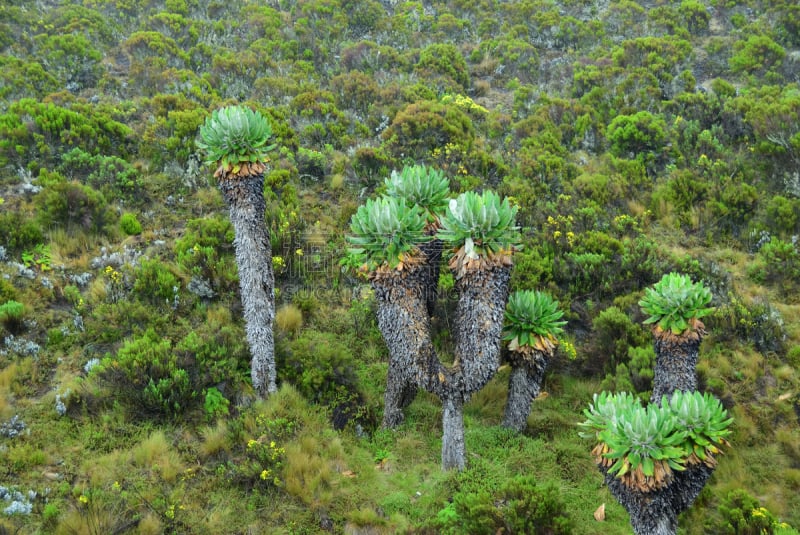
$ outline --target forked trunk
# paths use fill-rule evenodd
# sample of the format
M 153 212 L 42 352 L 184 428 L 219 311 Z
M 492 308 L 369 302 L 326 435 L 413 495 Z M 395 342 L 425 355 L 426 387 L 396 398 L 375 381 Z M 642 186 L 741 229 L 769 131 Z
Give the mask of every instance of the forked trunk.
M 392 427 L 403 421 L 402 409 L 407 402 L 415 384 L 435 394 L 443 401 L 442 465 L 444 469 L 463 469 L 466 463 L 464 440 L 463 405 L 472 393 L 484 386 L 495 373 L 499 365 L 500 351 L 500 337 L 511 269 L 505 266 L 471 270 L 455 283 L 459 298 L 456 314 L 455 340 L 456 344 L 454 365 L 449 367 L 442 364 L 435 352 L 431 341 L 430 318 L 427 309 L 426 289 L 429 282 L 428 266 L 424 263 L 419 265 L 410 264 L 401 271 L 377 271 L 372 274 L 371 281 L 378 304 L 378 325 L 391 354 L 384 412 L 383 427 Z
M 521 355 L 512 358 L 512 370 L 509 380 L 509 387 L 507 403 L 504 415 L 503 426 L 521 432 L 525 429 L 533 401 L 540 393 L 549 357 L 543 352 L 533 350 L 526 359 Z
M 444 470 L 454 469 L 461 470 L 465 468 L 466 460 L 464 431 L 463 414 L 463 404 L 458 398 L 444 398 L 443 401 L 442 466 Z
M 629 513 L 631 524 L 636 535 L 673 535 L 677 533 L 678 516 L 691 505 L 705 485 L 713 470 L 703 464 L 688 467 L 684 472 L 674 472 L 674 480 L 665 488 L 644 492 L 629 488 L 619 479 L 601 468 L 605 475 L 605 482 L 611 493 Z
M 274 280 L 270 236 L 265 221 L 265 204 L 263 196 L 263 174 L 254 177 L 242 178 L 229 177 L 219 181 L 219 187 L 229 207 L 230 219 L 235 232 L 234 247 L 240 282 L 240 290 L 244 313 L 246 335 L 251 353 L 251 377 L 254 388 L 258 395 L 263 397 L 277 390 L 273 331 L 274 309 Z
M 656 363 L 654 369 L 653 390 L 650 402 L 660 404 L 663 395 L 670 398 L 674 391 L 694 392 L 697 388 L 696 366 L 698 360 L 700 343 L 705 332 L 701 329 L 684 335 L 677 336 L 663 331 L 654 333 L 654 346 L 656 357 Z

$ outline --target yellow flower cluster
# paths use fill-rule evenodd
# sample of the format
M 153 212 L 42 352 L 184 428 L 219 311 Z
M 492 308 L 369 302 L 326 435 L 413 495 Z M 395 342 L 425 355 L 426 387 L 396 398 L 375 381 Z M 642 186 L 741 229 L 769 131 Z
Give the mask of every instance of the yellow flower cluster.
M 453 95 L 446 94 L 442 97 L 441 102 L 445 104 L 450 103 L 466 111 L 484 114 L 488 113 L 488 110 L 484 107 L 477 104 L 470 97 L 459 94 Z
M 114 284 L 119 284 L 122 279 L 122 274 L 111 266 L 107 266 L 104 271 L 104 274 L 111 279 Z

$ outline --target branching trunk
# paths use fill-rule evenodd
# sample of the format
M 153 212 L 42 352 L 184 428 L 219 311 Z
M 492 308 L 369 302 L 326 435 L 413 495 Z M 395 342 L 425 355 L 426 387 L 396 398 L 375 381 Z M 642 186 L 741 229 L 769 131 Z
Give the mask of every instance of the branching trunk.
M 696 368 L 703 331 L 694 333 L 688 337 L 680 337 L 665 333 L 656 333 L 654 343 L 656 362 L 654 369 L 653 390 L 650 402 L 660 404 L 663 395 L 669 399 L 676 390 L 687 392 L 694 392 L 697 388 Z
M 470 271 L 455 283 L 460 298 L 456 310 L 455 343 L 455 360 L 452 366 L 443 365 L 433 348 L 430 331 L 430 318 L 427 312 L 426 287 L 429 274 L 425 265 L 405 269 L 403 272 L 376 272 L 371 279 L 378 303 L 378 325 L 389 349 L 391 357 L 384 413 L 384 426 L 390 427 L 402 421 L 402 402 L 412 383 L 437 395 L 443 401 L 443 442 L 442 457 L 443 469 L 462 469 L 466 462 L 464 446 L 463 405 L 473 393 L 484 386 L 496 372 L 500 358 L 500 339 L 505 305 L 508 297 L 509 267 L 500 266 Z
M 542 384 L 548 362 L 549 356 L 543 352 L 533 350 L 527 359 L 522 356 L 512 356 L 512 370 L 509 380 L 508 398 L 502 426 L 521 432 L 525 429 L 533 400 L 540 394 Z
M 677 531 L 679 515 L 691 505 L 705 485 L 713 470 L 704 464 L 688 466 L 684 472 L 674 472 L 674 479 L 666 488 L 645 492 L 634 490 L 623 484 L 621 480 L 603 469 L 606 484 L 612 494 L 628 512 L 634 532 L 638 535 L 674 535 Z
M 246 335 L 251 353 L 251 376 L 254 389 L 262 397 L 277 390 L 273 331 L 274 309 L 274 280 L 270 236 L 265 221 L 265 204 L 263 196 L 263 174 L 255 177 L 241 179 L 231 178 L 220 180 L 219 187 L 229 207 L 230 219 L 235 232 L 234 247 L 239 274 L 241 296 L 244 312 Z

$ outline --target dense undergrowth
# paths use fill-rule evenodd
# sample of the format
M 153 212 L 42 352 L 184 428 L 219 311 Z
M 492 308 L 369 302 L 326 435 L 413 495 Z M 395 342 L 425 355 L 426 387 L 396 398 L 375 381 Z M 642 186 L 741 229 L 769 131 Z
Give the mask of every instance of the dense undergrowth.
M 684 533 L 784 533 L 800 524 L 800 10 L 792 1 L 579 2 L 575 1 L 384 2 L 370 0 L 226 1 L 7 1 L 0 9 L 0 531 L 31 533 L 340 533 L 629 533 L 627 515 L 605 488 L 576 426 L 593 393 L 604 389 L 650 394 L 654 355 L 638 302 L 645 288 L 673 270 L 703 281 L 714 297 L 698 365 L 700 389 L 718 397 L 735 419 L 731 446 L 696 504 L 680 521 Z M 511 288 L 548 290 L 566 313 L 565 338 L 521 436 L 500 427 L 509 371 L 504 368 L 465 408 L 468 467 L 461 473 L 439 470 L 440 408 L 435 397 L 420 393 L 398 431 L 379 430 L 388 354 L 375 324 L 375 302 L 363 281 L 342 265 L 348 220 L 362 200 L 380 190 L 392 170 L 421 161 L 447 173 L 455 192 L 491 186 L 518 205 L 525 247 L 516 255 Z M 253 401 L 229 219 L 223 201 L 194 148 L 199 127 L 212 109 L 236 101 L 269 116 L 276 140 L 265 188 L 277 287 L 276 350 L 280 391 L 265 401 Z M 448 352 L 453 279 L 444 274 L 436 313 L 437 349 Z M 592 513 L 605 502 L 605 523 L 599 526 Z

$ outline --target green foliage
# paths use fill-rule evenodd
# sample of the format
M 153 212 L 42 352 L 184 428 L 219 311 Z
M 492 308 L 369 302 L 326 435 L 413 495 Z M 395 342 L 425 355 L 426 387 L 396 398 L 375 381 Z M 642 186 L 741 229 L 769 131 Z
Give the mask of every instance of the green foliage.
M 242 415 L 231 423 L 229 434 L 234 443 L 234 447 L 228 460 L 217 467 L 217 473 L 223 475 L 228 482 L 250 491 L 264 492 L 282 486 L 281 475 L 286 456 L 285 448 L 281 445 L 293 435 L 297 426 L 295 421 L 283 417 L 272 419 L 264 415 L 250 416 L 250 421 L 245 420 L 246 415 Z
M 676 335 L 680 335 L 690 327 L 690 322 L 703 317 L 711 312 L 712 308 L 707 307 L 711 300 L 711 291 L 703 286 L 702 282 L 693 283 L 689 277 L 672 272 L 663 276 L 661 280 L 652 287 L 645 289 L 645 294 L 639 304 L 643 311 L 648 317 L 643 323 L 648 324 L 656 324 L 664 331 L 670 331 Z
M 219 216 L 211 216 L 202 218 L 190 219 L 187 223 L 182 237 L 175 241 L 174 249 L 178 265 L 193 276 L 198 277 L 211 284 L 215 291 L 219 292 L 234 291 L 238 281 L 237 270 L 234 263 L 232 242 L 234 238 L 234 230 L 228 218 Z
M 466 62 L 458 49 L 455 45 L 447 43 L 434 43 L 426 47 L 421 51 L 419 60 L 415 67 L 416 70 L 424 74 L 428 71 L 449 77 L 458 84 L 465 90 L 470 88 L 469 73 Z
M 127 235 L 129 236 L 138 235 L 142 233 L 142 227 L 135 213 L 127 212 L 120 217 L 119 225 L 121 230 Z
M 205 164 L 219 166 L 226 172 L 238 173 L 243 163 L 262 163 L 268 160 L 267 153 L 276 147 L 273 145 L 266 145 L 272 134 L 271 122 L 260 113 L 242 106 L 228 106 L 213 111 L 211 115 L 200 128 L 200 138 L 197 142 L 197 147 L 205 152 Z
M 558 307 L 558 303 L 549 294 L 537 291 L 521 290 L 510 294 L 505 313 L 505 326 L 503 336 L 503 340 L 509 341 L 509 349 L 513 350 L 521 346 L 530 346 L 542 351 L 556 344 L 556 335 L 563 333 L 563 327 L 567 322 L 559 319 L 564 315 Z
M 611 306 L 601 311 L 592 321 L 592 328 L 595 338 L 595 343 L 591 350 L 593 363 L 604 364 L 608 363 L 612 371 L 615 365 L 626 362 L 630 350 L 634 348 L 649 345 L 650 337 L 621 310 L 616 306 Z
M 58 171 L 70 179 L 81 181 L 98 190 L 103 190 L 109 197 L 119 197 L 132 201 L 142 202 L 143 200 L 140 195 L 143 181 L 138 170 L 125 160 L 116 156 L 93 155 L 77 147 L 62 155 Z
M 437 221 L 440 215 L 444 212 L 449 200 L 449 182 L 442 171 L 423 165 L 404 166 L 400 173 L 393 169 L 390 177 L 385 180 L 387 196 L 404 198 L 411 204 L 416 204 L 424 211 L 426 222 L 431 223 Z
M 760 505 L 759 501 L 753 497 L 745 489 L 737 489 L 728 492 L 719 505 L 717 511 L 717 516 L 710 517 L 705 523 L 706 533 L 717 535 L 790 535 L 798 533 L 787 524 L 778 520 L 775 515 Z
M 800 278 L 800 251 L 795 243 L 774 238 L 762 246 L 758 253 L 757 261 L 749 266 L 748 275 L 755 281 L 775 284 L 790 292 L 797 286 L 797 282 Z
M 9 211 L 0 212 L 0 242 L 9 252 L 13 252 L 31 248 L 44 239 L 43 233 L 41 228 L 34 218 L 29 217 L 22 211 L 17 210 Z
M 15 333 L 19 330 L 22 325 L 24 310 L 24 305 L 14 300 L 9 300 L 0 305 L 0 323 L 2 323 L 8 331 Z
M 276 356 L 278 375 L 278 380 L 287 382 L 295 387 L 306 399 L 326 407 L 330 412 L 333 425 L 340 430 L 353 421 L 367 423 L 368 417 L 360 391 L 355 370 L 355 362 L 351 350 L 341 341 L 331 334 L 306 329 L 295 340 L 278 342 L 276 346 Z
M 370 271 L 384 265 L 392 269 L 396 268 L 403 260 L 404 255 L 413 253 L 417 246 L 430 240 L 430 236 L 426 235 L 423 231 L 425 220 L 422 209 L 417 205 L 409 206 L 404 198 L 392 197 L 383 197 L 376 200 L 368 199 L 351 218 L 350 229 L 352 234 L 347 236 L 347 241 L 355 246 L 348 251 L 358 263 L 365 263 Z
M 676 391 L 669 401 L 664 397 L 661 404 L 649 404 L 644 408 L 636 397 L 626 393 L 610 394 L 605 391 L 594 396 L 593 402 L 584 413 L 588 419 L 578 425 L 588 430 L 582 436 L 595 439 L 598 443 L 593 453 L 597 462 L 607 467 L 610 472 L 630 486 L 644 491 L 660 488 L 669 483 L 672 470 L 684 470 L 686 466 L 702 462 L 710 466 L 715 466 L 714 455 L 720 453 L 722 448 L 728 444 L 725 438 L 731 434 L 729 427 L 732 421 L 718 400 L 706 393 Z
M 50 247 L 51 246 L 39 243 L 31 250 L 24 250 L 21 254 L 22 263 L 27 267 L 33 267 L 43 272 L 51 270 L 52 258 Z
M 137 269 L 133 289 L 136 294 L 142 298 L 147 300 L 154 304 L 165 304 L 174 308 L 177 304 L 176 300 L 181 284 L 169 267 L 157 259 L 142 259 Z
M 112 221 L 112 213 L 103 194 L 89 187 L 76 182 L 59 182 L 48 187 L 36 195 L 34 202 L 38 209 L 36 218 L 41 226 L 46 228 L 61 226 L 68 228 L 77 227 L 93 233 L 101 233 L 106 225 Z
M 660 117 L 646 111 L 641 111 L 631 115 L 620 115 L 614 118 L 608 126 L 607 137 L 611 144 L 612 151 L 619 156 L 625 156 L 631 153 L 638 155 L 644 155 L 655 152 L 661 149 L 667 138 L 665 121 Z
M 734 45 L 734 54 L 730 57 L 729 64 L 732 71 L 736 73 L 745 73 L 749 74 L 762 73 L 767 70 L 780 66 L 782 61 L 786 54 L 785 48 L 774 42 L 768 35 L 751 35 L 745 40 L 737 41 Z
M 482 257 L 486 258 L 498 254 L 508 254 L 519 245 L 520 236 L 515 221 L 518 207 L 512 207 L 507 199 L 501 200 L 499 194 L 487 189 L 481 194 L 470 191 L 463 193 L 456 198 L 450 200 L 445 216 L 441 219 L 441 228 L 436 236 L 455 249 L 463 248 L 466 258 L 472 260 Z
M 428 100 L 420 100 L 408 105 L 396 113 L 389 127 L 380 134 L 384 141 L 384 147 L 388 153 L 396 157 L 407 157 L 416 160 L 426 160 L 434 150 L 450 144 L 468 151 L 474 142 L 475 128 L 469 115 L 457 106 Z
M 170 341 L 159 335 L 150 327 L 143 335 L 126 340 L 115 356 L 107 355 L 92 371 L 92 376 L 102 384 L 112 388 L 114 397 L 123 402 L 133 414 L 152 416 L 156 415 L 175 416 L 181 414 L 193 405 L 197 393 L 192 387 L 189 373 L 179 361 Z
M 212 421 L 218 418 L 226 416 L 229 414 L 229 400 L 225 398 L 223 394 L 215 387 L 211 387 L 206 390 L 203 407 L 207 417 Z
M 568 513 L 568 509 L 558 488 L 551 484 L 540 484 L 531 476 L 520 476 L 508 480 L 495 496 L 483 490 L 475 492 L 460 492 L 455 495 L 452 502 L 440 510 L 432 524 L 437 533 L 448 534 L 468 533 L 479 535 L 492 535 L 499 532 L 513 534 L 552 535 L 572 533 L 575 526 Z

